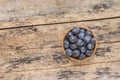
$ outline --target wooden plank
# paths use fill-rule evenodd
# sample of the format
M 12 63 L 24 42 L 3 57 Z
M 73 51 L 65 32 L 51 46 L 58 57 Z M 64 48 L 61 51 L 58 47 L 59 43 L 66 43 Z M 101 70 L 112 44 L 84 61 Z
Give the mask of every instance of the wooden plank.
M 78 0 L 74 1 L 70 0 L 18 0 L 1 0 L 0 3 L 0 28 L 6 28 L 30 25 L 46 24 L 51 23 L 67 22 L 72 21 L 78 21 L 95 19 L 104 18 L 120 16 L 120 0 L 89 0 L 91 1 L 85 0 Z
M 40 70 L 35 70 L 25 71 L 15 72 L 11 72 L 1 73 L 0 75 L 0 79 L 3 80 L 89 80 L 87 79 L 92 80 L 120 80 L 120 72 L 119 72 L 120 70 L 119 65 L 120 67 L 120 62 L 118 61 L 119 62 L 103 63 L 99 64 L 83 65 L 73 66 L 61 68 L 50 69 Z
M 51 48 L 45 49 L 33 50 L 15 51 L 17 52 L 13 51 L 4 51 L 3 55 L 2 53 L 1 56 L 1 60 L 0 64 L 1 63 L 0 67 L 2 72 L 5 72 L 10 70 L 11 71 L 19 71 L 39 69 L 48 69 L 61 67 L 65 67 L 73 65 L 83 65 L 87 64 L 90 65 L 88 64 L 102 63 L 107 62 L 116 61 L 120 60 L 119 47 L 120 43 L 116 43 L 114 44 L 110 44 L 102 45 L 104 44 L 99 45 L 96 55 L 89 60 L 84 62 L 75 62 L 71 60 L 64 54 L 60 48 L 54 48 L 56 49 Z M 114 46 L 109 46 L 112 45 Z
M 35 69 L 47 69 L 51 68 L 64 67 L 74 65 L 79 65 L 95 63 L 100 63 L 107 62 L 116 61 L 120 60 L 120 56 L 119 52 L 120 46 L 119 48 L 120 42 L 120 23 L 119 25 L 120 19 L 113 19 L 111 20 L 96 21 L 90 22 L 85 22 L 75 23 L 63 24 L 51 25 L 39 26 L 27 28 L 19 28 L 7 30 L 1 30 L 0 33 L 0 40 L 1 44 L 0 51 L 0 68 L 3 72 L 11 70 L 13 71 L 17 71 Z M 76 62 L 69 60 L 67 56 L 64 54 L 61 48 L 61 41 L 63 36 L 65 32 L 72 28 L 74 26 L 80 26 L 89 27 L 95 34 L 98 42 L 98 46 L 96 55 L 94 57 L 87 61 L 83 63 L 84 62 Z

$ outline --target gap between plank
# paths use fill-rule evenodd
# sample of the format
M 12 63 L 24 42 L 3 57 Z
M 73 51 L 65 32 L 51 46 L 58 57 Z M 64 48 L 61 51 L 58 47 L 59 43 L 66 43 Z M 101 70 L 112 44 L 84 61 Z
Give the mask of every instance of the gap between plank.
M 120 18 L 120 16 L 116 16 L 114 17 L 103 18 L 97 19 L 92 19 L 86 20 L 74 21 L 65 22 L 53 23 L 42 24 L 30 25 L 22 26 L 12 27 L 4 28 L 0 28 L 0 30 L 13 29 L 20 28 L 24 28 L 29 27 L 38 26 L 51 25 L 62 24 L 71 23 L 82 22 L 95 21 L 104 20 L 115 19 Z

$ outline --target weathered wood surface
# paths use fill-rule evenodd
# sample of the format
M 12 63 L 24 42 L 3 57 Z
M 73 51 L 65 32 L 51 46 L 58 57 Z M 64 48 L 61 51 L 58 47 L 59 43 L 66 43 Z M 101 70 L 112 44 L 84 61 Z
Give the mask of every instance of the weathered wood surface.
M 45 24 L 50 23 L 68 22 L 72 21 L 76 21 L 91 20 L 103 18 L 116 17 L 120 17 L 120 0 L 74 0 L 76 1 L 70 0 L 18 0 L 0 0 L 0 28 L 6 28 L 22 26 L 33 25 Z
M 1 80 L 120 80 L 120 72 L 119 72 L 120 70 L 119 65 L 120 67 L 120 62 L 111 62 L 113 63 L 109 63 L 93 64 L 81 66 L 73 66 L 62 68 L 42 70 L 36 70 L 28 71 L 16 72 L 6 73 L 8 72 L 0 74 L 0 76 Z
M 68 0 L 13 0 L 0 0 L 0 80 L 120 80 L 120 23 L 120 0 L 74 0 L 76 1 Z M 61 45 L 61 41 L 64 33 L 70 29 L 75 26 L 86 27 L 93 31 L 96 37 L 98 44 L 96 53 L 90 60 L 82 62 L 76 62 L 69 59 L 63 52 Z
M 120 51 L 120 19 L 107 19 L 109 20 L 104 20 L 85 22 L 70 23 L 62 24 L 48 25 L 40 26 L 36 26 L 20 28 L 10 29 L 4 30 L 0 30 L 0 80 L 81 80 L 79 79 L 86 80 L 120 80 Z M 67 30 L 72 28 L 74 26 L 78 26 L 87 27 L 91 29 L 95 34 L 98 42 L 98 46 L 96 54 L 90 60 L 83 62 L 76 62 L 69 60 L 69 59 L 63 52 L 61 47 L 61 43 L 62 37 Z

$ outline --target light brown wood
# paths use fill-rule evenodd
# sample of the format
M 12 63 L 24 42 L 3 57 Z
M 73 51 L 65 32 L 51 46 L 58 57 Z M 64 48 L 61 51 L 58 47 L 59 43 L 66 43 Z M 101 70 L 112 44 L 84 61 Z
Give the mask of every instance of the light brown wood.
M 5 80 L 79 80 L 80 78 L 83 80 L 89 80 L 87 79 L 94 80 L 102 80 L 106 79 L 113 80 L 119 80 L 120 78 L 119 74 L 120 68 L 119 69 L 120 59 L 120 53 L 119 55 L 120 49 L 120 19 L 109 19 L 107 20 L 103 20 L 87 22 L 83 22 L 71 23 L 61 24 L 49 25 L 39 26 L 24 28 L 9 29 L 5 30 L 0 30 L 0 79 Z M 75 26 L 79 26 L 86 27 L 93 31 L 97 39 L 98 43 L 97 51 L 95 55 L 89 60 L 84 62 L 76 62 L 69 60 L 69 58 L 63 53 L 61 41 L 65 32 Z
M 86 80 L 109 80 L 107 79 L 112 80 L 119 80 L 120 78 L 120 72 L 119 72 L 120 70 L 119 65 L 120 67 L 120 63 L 118 60 L 117 62 L 113 62 L 101 63 L 96 64 L 84 65 L 72 66 L 61 68 L 57 68 L 41 70 L 38 69 L 34 70 L 26 71 L 16 72 L 12 72 L 8 73 L 10 72 L 2 73 L 0 75 L 0 79 L 3 80 L 81 80 L 79 79 Z
M 120 24 L 120 0 L 63 0 L 9 0 L 0 0 L 0 80 L 120 80 Z M 82 62 L 74 61 L 70 60 L 64 53 L 62 49 L 62 41 L 63 37 L 66 32 L 75 26 L 89 28 L 94 33 L 97 40 L 97 49 L 96 53 L 93 57 L 88 60 Z
M 120 18 L 120 0 L 74 0 L 76 1 L 70 0 L 18 0 L 0 0 L 0 28 L 6 28 L 22 26 L 33 25 L 43 24 L 54 23 L 64 22 L 77 21 L 96 19 L 105 18 L 114 17 L 119 16 Z

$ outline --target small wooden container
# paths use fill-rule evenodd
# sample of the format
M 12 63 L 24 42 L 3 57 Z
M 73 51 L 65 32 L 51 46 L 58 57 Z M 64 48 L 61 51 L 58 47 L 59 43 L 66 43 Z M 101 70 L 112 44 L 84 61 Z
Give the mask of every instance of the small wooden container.
M 97 42 L 94 34 L 92 31 L 93 35 L 93 37 L 94 37 L 96 42 L 95 43 L 95 44 L 92 55 L 89 57 L 84 58 L 86 59 L 80 60 L 78 59 L 73 57 L 69 57 L 71 60 L 76 61 L 80 61 L 78 62 L 83 61 L 85 61 L 91 58 L 91 56 L 92 58 L 94 54 L 95 54 L 97 46 Z M 68 30 L 64 35 L 62 41 L 62 48 L 65 54 L 66 54 L 66 52 L 64 46 L 64 41 L 68 32 L 70 32 L 72 29 Z M 78 28 L 82 29 L 89 30 L 88 28 L 80 27 Z

